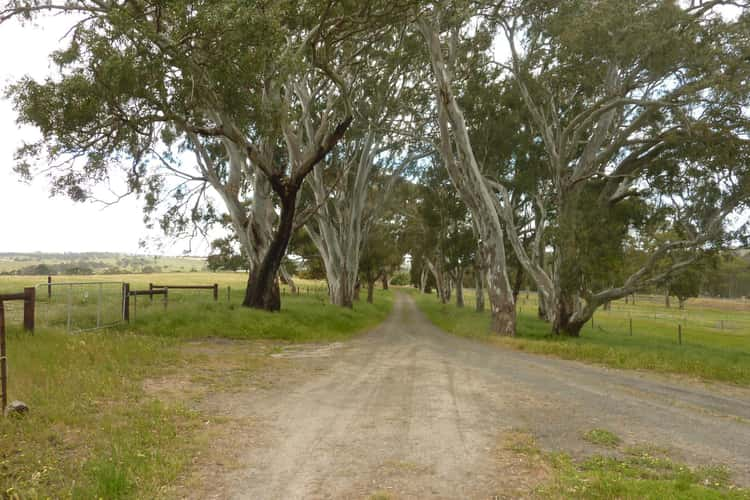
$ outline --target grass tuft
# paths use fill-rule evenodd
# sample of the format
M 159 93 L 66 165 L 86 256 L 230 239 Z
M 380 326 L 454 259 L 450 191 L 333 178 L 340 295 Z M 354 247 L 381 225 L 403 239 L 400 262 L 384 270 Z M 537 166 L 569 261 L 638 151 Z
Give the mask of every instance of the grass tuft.
M 621 439 L 615 434 L 607 430 L 598 428 L 596 429 L 591 429 L 583 434 L 583 439 L 593 444 L 612 448 L 616 447 L 621 443 Z

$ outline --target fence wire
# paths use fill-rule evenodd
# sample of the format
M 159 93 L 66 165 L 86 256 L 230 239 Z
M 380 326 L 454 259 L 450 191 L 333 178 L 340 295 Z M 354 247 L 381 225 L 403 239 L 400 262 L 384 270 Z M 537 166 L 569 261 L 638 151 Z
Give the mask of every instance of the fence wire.
M 62 328 L 69 332 L 78 332 L 98 329 L 116 325 L 122 321 L 122 282 L 81 282 L 79 283 L 67 283 L 39 284 L 36 288 L 36 317 L 38 326 Z
M 24 308 L 24 301 L 3 301 L 6 327 L 9 331 L 21 330 L 23 328 Z

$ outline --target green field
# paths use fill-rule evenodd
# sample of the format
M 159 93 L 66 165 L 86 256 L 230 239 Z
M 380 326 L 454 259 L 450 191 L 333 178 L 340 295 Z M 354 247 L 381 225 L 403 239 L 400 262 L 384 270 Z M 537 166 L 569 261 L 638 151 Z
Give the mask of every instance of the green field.
M 70 267 L 93 268 L 98 275 L 118 268 L 124 272 L 140 273 L 145 268 L 150 268 L 157 272 L 201 272 L 206 270 L 206 258 L 202 257 L 178 256 L 152 256 L 105 253 L 81 253 L 59 254 L 35 253 L 0 253 L 0 273 L 9 273 L 39 265 Z M 47 276 L 39 276 L 39 279 L 43 279 Z
M 679 310 L 674 299 L 672 308 L 665 308 L 663 296 L 637 296 L 635 304 L 622 300 L 614 302 L 610 311 L 598 310 L 592 323 L 584 327 L 579 338 L 567 338 L 551 335 L 549 325 L 537 318 L 537 305 L 535 293 L 519 295 L 517 336 L 513 338 L 500 338 L 488 333 L 489 313 L 479 314 L 474 311 L 474 293 L 469 289 L 466 294 L 466 308 L 460 309 L 453 304 L 441 305 L 434 295 L 414 294 L 419 306 L 435 324 L 454 334 L 493 342 L 531 352 L 558 356 L 563 358 L 599 363 L 618 368 L 655 370 L 660 372 L 683 374 L 709 380 L 716 380 L 750 386 L 750 300 L 694 299 L 687 302 L 684 310 Z M 682 344 L 678 343 L 678 324 L 682 329 Z M 632 336 L 629 330 L 632 321 Z
M 156 498 L 165 496 L 165 489 L 175 481 L 208 438 L 205 422 L 217 417 L 203 414 L 184 401 L 158 397 L 144 389 L 144 382 L 173 374 L 191 373 L 187 380 L 218 390 L 238 380 L 246 382 L 270 362 L 270 355 L 286 342 L 323 342 L 348 338 L 383 320 L 391 308 L 391 294 L 378 290 L 374 304 L 357 303 L 352 311 L 328 305 L 322 282 L 301 281 L 302 293 L 297 296 L 283 295 L 281 313 L 269 313 L 240 307 L 245 276 L 241 274 L 178 273 L 149 275 L 55 277 L 57 283 L 108 279 L 103 297 L 110 314 L 116 315 L 120 307 L 120 281 L 127 280 L 133 289 L 143 289 L 157 277 L 162 284 L 221 284 L 220 300 L 214 302 L 211 291 L 172 291 L 166 311 L 158 298 L 138 297 L 131 323 L 83 333 L 65 333 L 65 321 L 58 317 L 67 311 L 66 285 L 59 288 L 63 306 L 50 309 L 49 318 L 42 317 L 46 299 L 46 287 L 41 287 L 37 305 L 37 329 L 33 336 L 21 331 L 20 303 L 8 303 L 8 333 L 9 397 L 26 402 L 32 410 L 25 419 L 0 419 L 0 498 Z M 216 337 L 236 339 L 240 348 L 216 359 L 188 348 L 196 340 Z M 81 326 L 90 323 L 97 310 L 93 299 L 98 286 L 89 286 L 89 302 L 82 302 L 78 287 L 73 311 Z M 36 283 L 33 277 L 0 276 L 0 293 L 17 292 Z

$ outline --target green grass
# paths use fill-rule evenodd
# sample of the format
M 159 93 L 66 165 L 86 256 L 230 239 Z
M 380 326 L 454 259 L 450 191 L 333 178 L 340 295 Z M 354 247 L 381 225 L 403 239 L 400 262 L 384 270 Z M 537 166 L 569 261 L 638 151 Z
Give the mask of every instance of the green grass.
M 148 298 L 143 298 L 141 310 L 136 312 L 131 324 L 119 328 L 146 334 L 182 338 L 222 337 L 237 339 L 270 339 L 294 342 L 322 342 L 344 340 L 359 332 L 380 323 L 389 313 L 392 303 L 392 297 L 389 293 L 377 290 L 374 304 L 358 302 L 352 310 L 330 305 L 324 293 L 283 297 L 281 313 L 271 313 L 240 307 L 241 298 L 238 294 L 229 304 L 224 300 L 218 302 L 204 301 L 199 308 L 187 301 L 171 301 L 165 314 L 162 305 L 156 299 L 153 305 L 148 305 Z
M 647 451 L 630 451 L 620 458 L 597 456 L 578 463 L 565 454 L 551 455 L 549 459 L 553 469 L 554 479 L 537 491 L 540 496 L 555 498 L 606 499 L 618 498 L 623 499 L 750 499 L 750 492 L 732 486 L 729 482 L 729 475 L 725 468 L 717 467 L 701 467 L 693 468 L 674 462 L 668 458 L 654 456 Z
M 640 297 L 635 305 L 615 302 L 610 311 L 597 311 L 593 328 L 590 323 L 584 327 L 579 338 L 569 338 L 552 335 L 548 324 L 537 318 L 535 297 L 522 295 L 518 305 L 517 336 L 513 338 L 500 338 L 489 333 L 489 313 L 480 314 L 473 311 L 473 294 L 470 290 L 467 294 L 467 307 L 460 309 L 453 304 L 441 305 L 433 295 L 414 294 L 419 306 L 433 323 L 447 331 L 458 335 L 497 343 L 535 353 L 552 355 L 567 359 L 599 363 L 616 368 L 653 370 L 661 372 L 683 374 L 709 380 L 715 380 L 750 386 L 750 304 L 741 301 L 697 300 L 688 303 L 686 310 L 666 309 L 658 299 Z M 677 324 L 682 323 L 682 345 L 678 345 Z M 634 334 L 630 335 L 629 322 L 632 318 Z
M 591 429 L 583 434 L 583 439 L 593 444 L 594 444 L 606 447 L 615 447 L 620 444 L 621 440 L 617 435 L 605 429 L 600 429 Z
M 31 412 L 24 418 L 0 419 L 0 495 L 27 497 L 121 498 L 132 495 L 155 497 L 163 483 L 173 480 L 189 458 L 189 445 L 185 438 L 199 421 L 198 416 L 178 405 L 170 406 L 146 397 L 141 388 L 142 379 L 160 373 L 177 360 L 175 340 L 111 332 L 83 334 L 72 336 L 53 330 L 40 330 L 33 336 L 23 333 L 11 333 L 8 339 L 9 395 L 28 403 Z
M 25 418 L 0 419 L 0 498 L 157 498 L 164 495 L 164 487 L 175 481 L 196 453 L 205 417 L 179 401 L 165 401 L 145 391 L 143 381 L 179 374 L 219 391 L 234 385 L 234 377 L 246 381 L 248 372 L 264 368 L 268 358 L 257 358 L 258 354 L 233 354 L 237 359 L 204 360 L 206 355 L 183 349 L 186 340 L 213 337 L 240 339 L 270 339 L 293 342 L 322 342 L 346 339 L 386 318 L 392 303 L 391 295 L 378 289 L 375 304 L 357 303 L 352 311 L 328 305 L 320 282 L 303 282 L 303 295 L 283 297 L 281 313 L 268 313 L 240 307 L 245 276 L 233 274 L 158 275 L 167 284 L 206 284 L 218 282 L 222 285 L 221 301 L 214 302 L 210 291 L 172 293 L 166 312 L 159 301 L 140 297 L 130 324 L 94 332 L 69 334 L 59 327 L 48 327 L 37 309 L 37 330 L 33 336 L 20 331 L 20 318 L 11 313 L 8 318 L 9 397 L 27 402 L 31 410 Z M 0 291 L 17 291 L 34 282 L 22 277 L 0 277 Z M 127 277 L 133 288 L 144 289 L 154 275 L 130 275 L 126 277 L 106 277 L 115 281 Z M 88 315 L 97 308 L 89 302 L 75 305 L 77 317 Z M 48 323 L 59 324 L 59 310 L 51 310 Z M 119 308 L 116 292 L 104 298 Z M 228 301 L 226 286 L 233 287 Z M 216 370 L 204 365 L 214 363 Z M 80 277 L 66 279 L 77 282 Z
M 728 470 L 724 467 L 714 466 L 692 467 L 674 461 L 661 451 L 644 446 L 629 447 L 619 450 L 616 456 L 597 455 L 577 461 L 565 453 L 548 453 L 540 450 L 533 436 L 529 432 L 517 431 L 510 438 L 505 448 L 517 455 L 515 460 L 532 468 L 544 470 L 544 479 L 533 492 L 533 496 L 538 498 L 623 499 L 750 499 L 750 490 L 739 488 L 731 483 Z M 612 443 L 611 436 L 605 440 L 611 448 L 617 447 L 617 443 Z M 598 436 L 611 434 L 604 432 Z
M 116 330 L 180 338 L 221 337 L 239 339 L 271 339 L 298 342 L 317 342 L 343 340 L 382 321 L 390 310 L 392 302 L 390 294 L 377 289 L 374 305 L 361 300 L 351 310 L 329 305 L 325 284 L 319 281 L 297 280 L 300 295 L 291 295 L 288 287 L 282 286 L 282 313 L 268 313 L 241 307 L 247 276 L 242 273 L 164 273 L 160 274 L 64 277 L 54 277 L 53 297 L 48 300 L 46 284 L 37 286 L 37 326 L 67 329 L 67 310 L 71 309 L 71 327 L 74 331 L 96 327 L 97 321 L 99 292 L 102 294 L 101 320 L 103 324 L 116 322 L 121 316 L 121 282 L 128 282 L 131 290 L 147 290 L 151 282 L 157 285 L 219 285 L 219 300 L 214 302 L 212 290 L 170 290 L 166 310 L 162 296 L 155 296 L 152 301 L 146 296 L 133 297 L 130 302 L 131 320 L 130 325 L 117 325 Z M 0 293 L 15 293 L 38 282 L 34 277 L 0 276 Z M 6 306 L 9 325 L 21 324 L 23 304 L 19 302 L 7 302 Z M 65 283 L 86 282 L 105 283 L 100 290 L 98 285 L 66 286 Z

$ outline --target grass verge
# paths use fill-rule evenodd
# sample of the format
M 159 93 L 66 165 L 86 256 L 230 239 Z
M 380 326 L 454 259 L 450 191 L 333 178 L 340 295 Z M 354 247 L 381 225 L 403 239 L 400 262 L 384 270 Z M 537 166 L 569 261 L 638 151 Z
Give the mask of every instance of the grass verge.
M 688 324 L 683 329 L 682 345 L 677 344 L 676 324 L 639 317 L 630 336 L 628 317 L 613 307 L 613 312 L 596 314 L 594 327 L 586 325 L 578 339 L 551 335 L 549 324 L 536 317 L 535 307 L 527 305 L 521 308 L 517 318 L 517 336 L 513 338 L 501 338 L 489 333 L 489 313 L 478 313 L 473 310 L 471 299 L 467 299 L 467 308 L 457 308 L 454 304 L 442 305 L 431 295 L 414 293 L 414 297 L 420 308 L 434 324 L 453 334 L 486 341 L 535 353 L 553 355 L 561 358 L 599 363 L 616 368 L 653 370 L 658 372 L 684 374 L 707 380 L 714 380 L 746 386 L 750 384 L 750 331 L 734 331 L 725 333 Z M 740 311 L 737 316 L 746 315 Z
M 297 342 L 322 342 L 346 339 L 382 321 L 391 309 L 391 294 L 378 290 L 375 304 L 358 303 L 352 310 L 329 306 L 320 290 L 298 296 L 284 296 L 281 313 L 268 313 L 240 308 L 241 288 L 237 287 L 231 297 L 214 302 L 209 294 L 172 294 L 166 312 L 158 301 L 140 300 L 132 324 L 92 333 L 65 334 L 61 329 L 40 327 L 33 336 L 20 331 L 18 317 L 8 323 L 9 398 L 23 400 L 31 409 L 24 418 L 0 418 L 0 498 L 157 498 L 169 496 L 170 486 L 183 472 L 202 445 L 206 417 L 193 409 L 192 400 L 186 400 L 183 388 L 169 381 L 187 379 L 190 383 L 220 391 L 247 382 L 247 374 L 256 373 L 261 380 L 269 358 L 257 352 L 245 354 L 243 349 L 233 349 L 229 357 L 209 355 L 191 340 L 209 337 Z M 163 381 L 168 387 L 146 390 L 147 381 Z M 191 282 L 205 283 L 190 275 Z M 195 397 L 200 398 L 205 391 L 197 391 Z M 4 284 L 15 288 L 19 283 Z
M 158 497 L 161 485 L 173 479 L 188 459 L 190 450 L 188 437 L 199 421 L 196 415 L 180 405 L 168 405 L 145 396 L 141 388 L 143 378 L 157 373 L 177 361 L 173 340 L 109 332 L 84 334 L 73 337 L 60 332 L 42 330 L 33 335 L 14 333 L 8 337 L 9 379 L 9 394 L 27 403 L 31 409 L 26 417 L 0 419 L 0 496 L 12 498 L 97 498 Z
M 378 290 L 373 304 L 360 301 L 351 309 L 330 305 L 326 296 L 322 294 L 287 296 L 283 298 L 282 311 L 273 313 L 240 307 L 240 297 L 233 297 L 233 303 L 205 301 L 198 307 L 189 301 L 172 300 L 166 313 L 159 301 L 149 304 L 147 299 L 140 301 L 143 305 L 129 325 L 123 325 L 120 329 L 150 335 L 188 339 L 214 337 L 237 339 L 269 339 L 293 342 L 326 342 L 348 339 L 360 332 L 376 325 L 386 318 L 392 307 L 392 294 Z
M 505 448 L 517 454 L 519 461 L 534 462 L 543 462 L 549 472 L 547 480 L 534 491 L 534 496 L 542 498 L 605 499 L 749 499 L 750 491 L 731 485 L 728 471 L 723 467 L 690 467 L 672 460 L 661 452 L 644 447 L 629 447 L 619 451 L 618 457 L 598 455 L 582 460 L 575 460 L 564 453 L 546 453 L 541 451 L 530 434 L 518 431 Z

